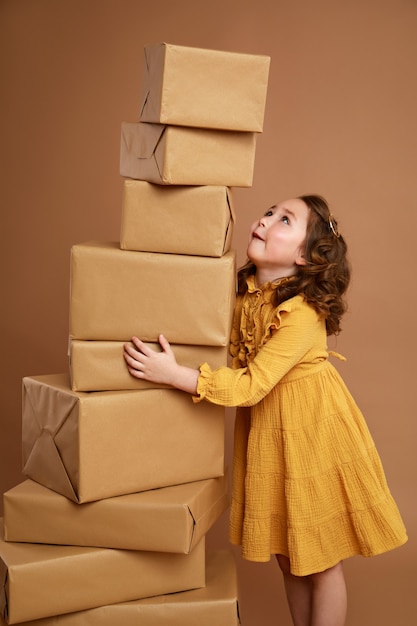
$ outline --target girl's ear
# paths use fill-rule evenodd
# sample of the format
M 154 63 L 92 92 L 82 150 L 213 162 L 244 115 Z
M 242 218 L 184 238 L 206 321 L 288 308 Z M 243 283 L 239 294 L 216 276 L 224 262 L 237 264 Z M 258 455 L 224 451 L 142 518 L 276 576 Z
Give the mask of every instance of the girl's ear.
M 301 266 L 306 265 L 306 260 L 304 257 L 302 252 L 300 252 L 298 257 L 295 260 L 295 264 Z

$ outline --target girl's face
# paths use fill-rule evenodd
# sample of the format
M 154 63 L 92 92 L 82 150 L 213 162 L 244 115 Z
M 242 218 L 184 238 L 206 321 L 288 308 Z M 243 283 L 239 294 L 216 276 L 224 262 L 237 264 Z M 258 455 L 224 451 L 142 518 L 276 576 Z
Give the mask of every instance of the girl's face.
M 305 264 L 303 253 L 303 245 L 305 241 L 310 210 L 301 199 L 291 199 L 270 208 L 261 219 L 251 225 L 247 256 L 255 265 L 257 269 L 256 275 L 259 284 L 295 274 L 297 266 Z

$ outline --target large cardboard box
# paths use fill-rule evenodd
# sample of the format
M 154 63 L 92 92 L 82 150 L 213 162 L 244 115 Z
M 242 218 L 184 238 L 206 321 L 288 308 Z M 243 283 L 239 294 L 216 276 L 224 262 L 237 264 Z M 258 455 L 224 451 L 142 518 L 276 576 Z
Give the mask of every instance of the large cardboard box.
M 99 341 L 69 340 L 69 364 L 71 380 L 71 386 L 74 391 L 94 391 L 163 388 L 168 388 L 165 385 L 137 379 L 130 374 L 127 368 L 123 353 L 124 342 L 110 341 Z M 216 368 L 227 364 L 228 348 L 226 347 L 172 344 L 171 346 L 178 362 L 182 365 L 197 369 L 201 363 L 208 362 L 212 368 Z M 154 343 L 147 343 L 151 348 L 159 351 L 161 345 Z
M 120 175 L 127 177 L 164 185 L 213 185 L 247 187 L 252 186 L 256 146 L 256 134 L 248 132 L 214 130 L 157 124 L 123 122 L 121 134 L 120 163 Z
M 270 57 L 262 55 L 255 55 L 180 46 L 164 43 L 145 46 L 142 85 L 142 101 L 140 117 L 142 121 L 177 125 L 261 132 L 263 127 L 270 61 Z
M 236 278 L 235 253 L 231 251 L 219 258 L 129 251 L 121 250 L 118 243 L 90 242 L 73 246 L 71 257 L 70 335 L 72 339 L 93 340 L 128 341 L 135 335 L 144 341 L 156 342 L 162 332 L 172 344 L 227 346 L 229 341 L 235 295 Z
M 195 626 L 239 626 L 238 589 L 235 560 L 231 551 L 225 550 L 207 552 L 206 587 L 194 590 L 110 605 L 74 613 L 22 623 L 21 626 Z M 5 626 L 5 622 L 0 617 L 0 625 Z
M 115 497 L 84 504 L 78 504 L 59 494 L 31 480 L 26 480 L 3 494 L 4 510 L 4 535 L 6 541 L 113 548 L 189 554 L 228 507 L 228 484 L 226 475 L 221 477 Z
M 141 391 L 74 392 L 70 388 L 67 373 L 23 378 L 22 442 L 23 446 L 23 473 L 28 477 L 76 502 L 87 502 L 120 495 L 220 476 L 224 474 L 224 409 L 209 403 L 193 403 L 188 394 L 173 389 L 152 389 Z
M 110 604 L 203 587 L 205 583 L 205 549 L 204 538 L 188 555 L 126 550 L 6 542 L 0 529 L 0 613 L 8 624 L 13 624 L 78 611 Z
M 231 190 L 223 186 L 163 186 L 137 180 L 125 179 L 124 184 L 120 247 L 129 250 L 220 257 L 230 249 L 234 218 Z

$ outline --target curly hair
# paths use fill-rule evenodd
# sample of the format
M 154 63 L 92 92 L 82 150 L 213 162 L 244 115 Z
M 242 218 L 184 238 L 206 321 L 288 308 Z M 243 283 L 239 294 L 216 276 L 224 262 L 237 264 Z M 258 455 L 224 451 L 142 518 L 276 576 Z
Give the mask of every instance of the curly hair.
M 329 207 L 325 199 L 318 195 L 302 195 L 297 198 L 302 200 L 310 210 L 303 253 L 306 264 L 297 266 L 296 272 L 289 280 L 277 285 L 274 304 L 277 306 L 284 301 L 298 294 L 302 294 L 307 302 L 311 304 L 320 316 L 325 320 L 327 335 L 338 335 L 341 330 L 340 321 L 348 306 L 343 296 L 349 285 L 351 274 L 350 264 L 347 258 L 347 246 L 345 240 L 339 233 L 337 227 L 337 222 L 331 214 Z M 256 272 L 256 266 L 248 260 L 238 273 L 238 293 L 243 294 L 247 291 L 246 278 Z

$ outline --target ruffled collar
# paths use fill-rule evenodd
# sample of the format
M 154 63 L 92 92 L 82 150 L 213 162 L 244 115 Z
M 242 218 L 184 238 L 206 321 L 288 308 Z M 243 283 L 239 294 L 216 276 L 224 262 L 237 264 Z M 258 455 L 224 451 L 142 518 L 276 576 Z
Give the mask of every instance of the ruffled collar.
M 274 281 L 267 282 L 261 285 L 262 286 L 257 286 L 255 280 L 255 275 L 253 274 L 247 277 L 246 281 L 248 289 L 248 293 L 255 293 L 264 294 L 264 296 L 271 295 L 273 294 L 277 287 L 282 285 L 290 281 L 292 277 L 283 277 L 278 279 Z
M 269 339 L 271 335 L 280 325 L 280 313 L 281 309 L 290 307 L 288 300 L 278 305 L 275 304 L 275 296 L 277 287 L 288 282 L 292 277 L 286 277 L 257 286 L 255 282 L 255 276 L 251 275 L 246 278 L 247 290 L 241 301 L 240 316 L 240 327 L 238 335 L 236 337 L 237 355 L 242 367 L 245 367 L 249 361 L 254 358 L 261 346 Z

